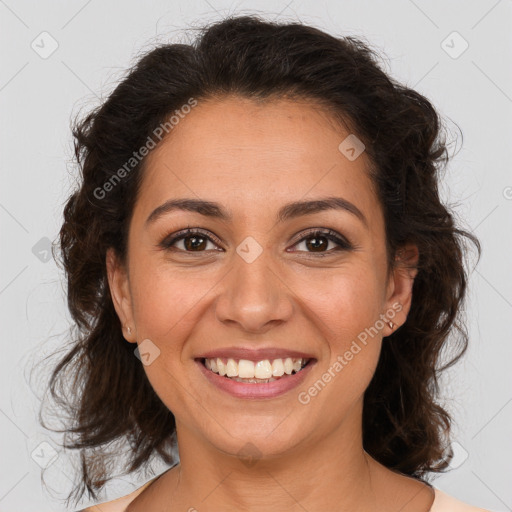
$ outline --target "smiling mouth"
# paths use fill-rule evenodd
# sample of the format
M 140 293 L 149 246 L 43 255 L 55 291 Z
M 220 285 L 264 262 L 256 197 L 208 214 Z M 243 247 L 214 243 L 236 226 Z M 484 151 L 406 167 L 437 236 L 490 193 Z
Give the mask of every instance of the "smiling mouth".
M 247 383 L 260 384 L 272 382 L 300 372 L 305 367 L 314 360 L 313 359 L 295 358 L 279 358 L 271 360 L 268 359 L 254 362 L 246 359 L 204 358 L 199 361 L 210 371 L 225 378 L 239 382 Z

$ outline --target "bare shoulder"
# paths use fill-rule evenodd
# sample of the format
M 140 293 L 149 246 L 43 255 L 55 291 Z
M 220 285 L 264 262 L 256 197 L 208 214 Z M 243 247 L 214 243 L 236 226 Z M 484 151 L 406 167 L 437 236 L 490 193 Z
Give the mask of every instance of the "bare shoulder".
M 107 502 L 89 507 L 77 512 L 125 512 L 128 505 L 146 488 L 153 482 L 156 478 L 151 480 L 142 486 L 131 493 L 127 495 L 108 502 Z

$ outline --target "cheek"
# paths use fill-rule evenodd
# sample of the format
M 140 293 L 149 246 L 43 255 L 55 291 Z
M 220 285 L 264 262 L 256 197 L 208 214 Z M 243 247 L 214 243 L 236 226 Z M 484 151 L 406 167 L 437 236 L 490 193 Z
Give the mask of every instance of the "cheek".
M 381 349 L 383 322 L 380 317 L 382 313 L 381 286 L 378 275 L 367 268 L 353 266 L 349 270 L 337 273 L 332 273 L 324 278 L 316 280 L 317 292 L 309 294 L 310 308 L 316 312 L 317 324 L 321 330 L 321 336 L 327 341 L 326 348 L 329 352 L 322 363 L 320 370 L 324 381 L 333 382 L 332 390 L 341 398 L 340 405 L 346 400 L 347 404 L 361 396 L 371 379 L 377 365 Z
M 130 270 L 130 283 L 132 294 L 134 317 L 137 328 L 138 342 L 148 339 L 158 347 L 158 355 L 150 364 L 144 365 L 144 370 L 154 390 L 169 410 L 186 416 L 193 395 L 188 391 L 186 382 L 188 367 L 192 362 L 184 357 L 184 346 L 198 324 L 198 315 L 201 315 L 202 305 L 206 298 L 205 293 L 213 287 L 215 280 L 210 284 L 205 272 L 201 276 L 199 270 L 195 275 L 189 271 L 181 270 L 165 262 L 155 263 L 155 258 L 150 259 L 142 254 L 138 254 L 131 259 L 134 263 Z
M 179 340 L 197 323 L 197 315 L 201 313 L 208 300 L 208 291 L 213 290 L 219 278 L 216 273 L 204 271 L 199 268 L 194 272 L 190 269 L 182 268 L 163 262 L 156 264 L 147 257 L 145 262 L 142 258 L 131 271 L 131 285 L 136 326 L 141 336 L 157 340 L 168 345 L 170 340 L 174 339 Z
M 301 285 L 309 307 L 317 316 L 317 324 L 322 327 L 325 338 L 329 340 L 332 349 L 343 350 L 346 344 L 363 332 L 374 325 L 379 318 L 382 306 L 382 294 L 381 285 L 378 275 L 367 267 L 352 265 L 353 266 L 326 273 L 315 272 L 314 279 L 305 279 Z

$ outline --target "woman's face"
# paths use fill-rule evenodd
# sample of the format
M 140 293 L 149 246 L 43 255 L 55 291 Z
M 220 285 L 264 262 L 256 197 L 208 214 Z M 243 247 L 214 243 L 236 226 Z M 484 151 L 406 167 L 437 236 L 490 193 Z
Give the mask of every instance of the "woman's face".
M 404 322 L 411 300 L 412 275 L 394 270 L 388 277 L 383 213 L 368 177 L 366 153 L 354 158 L 361 147 L 331 122 L 315 106 L 285 100 L 259 104 L 247 99 L 231 97 L 221 100 L 199 103 L 147 157 L 145 174 L 130 226 L 127 269 L 118 264 L 112 252 L 107 259 L 112 293 L 121 324 L 131 326 L 131 334 L 124 330 L 127 341 L 139 343 L 145 370 L 156 393 L 177 418 L 178 436 L 226 453 L 238 454 L 249 446 L 261 456 L 277 455 L 309 446 L 331 435 L 360 435 L 363 394 L 370 381 L 378 361 L 382 338 L 393 332 L 386 322 L 392 320 L 396 328 Z M 167 201 L 186 200 L 210 203 L 198 208 L 161 208 Z M 288 375 L 289 358 L 310 360 L 297 374 Z M 237 373 L 275 379 L 267 383 L 234 381 Z M 233 378 L 220 375 L 205 367 L 207 357 L 217 364 Z M 171 236 L 188 228 L 201 232 L 173 241 Z M 337 198 L 321 207 L 289 205 L 322 201 Z

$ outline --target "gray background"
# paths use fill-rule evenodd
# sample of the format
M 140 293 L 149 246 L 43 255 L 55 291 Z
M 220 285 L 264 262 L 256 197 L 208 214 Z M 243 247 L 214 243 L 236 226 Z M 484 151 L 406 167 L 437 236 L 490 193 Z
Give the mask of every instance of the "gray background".
M 64 497 L 72 482 L 72 457 L 58 449 L 59 438 L 40 427 L 37 421 L 38 400 L 44 392 L 44 370 L 38 375 L 29 369 L 44 356 L 65 345 L 68 322 L 62 275 L 48 251 L 60 228 L 62 206 L 74 181 L 70 178 L 72 150 L 69 120 L 81 108 L 90 109 L 106 96 L 138 53 L 158 43 L 185 39 L 184 29 L 236 13 L 264 13 L 267 17 L 307 22 L 334 34 L 360 36 L 385 52 L 388 72 L 430 98 L 444 116 L 458 125 L 465 136 L 453 148 L 458 151 L 451 164 L 442 187 L 443 198 L 453 204 L 463 226 L 477 234 L 483 245 L 482 259 L 471 275 L 467 313 L 471 346 L 464 360 L 444 375 L 444 401 L 455 418 L 455 457 L 452 470 L 434 481 L 434 485 L 464 501 L 496 511 L 512 510 L 512 411 L 511 358 L 512 276 L 510 271 L 512 194 L 511 150 L 512 100 L 512 4 L 510 0 L 448 1 L 397 0 L 392 2 L 277 0 L 272 2 L 203 0 L 170 2 L 160 1 L 46 1 L 0 0 L 0 42 L 3 56 L 0 71 L 1 138 L 0 165 L 0 304 L 2 347 L 0 389 L 0 512 L 49 511 L 66 510 L 56 499 Z M 117 479 L 109 485 L 103 499 L 111 499 L 127 493 L 150 477 L 142 474 Z M 154 472 L 162 472 L 166 467 L 155 462 Z M 40 468 L 47 465 L 43 486 Z

